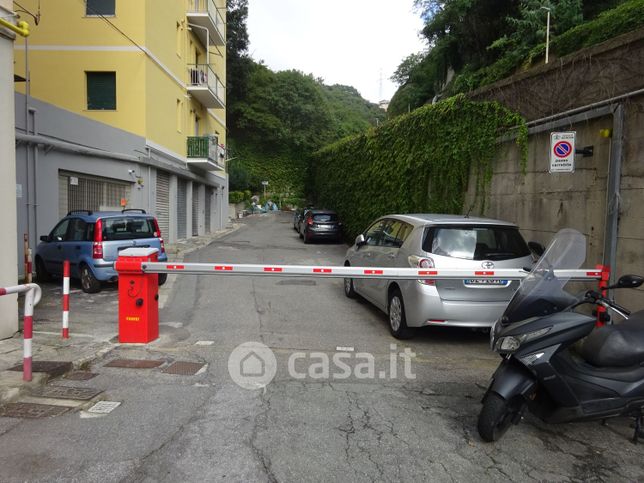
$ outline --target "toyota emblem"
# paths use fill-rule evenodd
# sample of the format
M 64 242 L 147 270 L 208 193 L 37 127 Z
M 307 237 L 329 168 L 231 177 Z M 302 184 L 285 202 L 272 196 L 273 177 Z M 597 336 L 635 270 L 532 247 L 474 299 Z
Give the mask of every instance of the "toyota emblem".
M 485 261 L 480 265 L 485 269 L 490 269 L 494 268 L 494 263 L 491 261 Z

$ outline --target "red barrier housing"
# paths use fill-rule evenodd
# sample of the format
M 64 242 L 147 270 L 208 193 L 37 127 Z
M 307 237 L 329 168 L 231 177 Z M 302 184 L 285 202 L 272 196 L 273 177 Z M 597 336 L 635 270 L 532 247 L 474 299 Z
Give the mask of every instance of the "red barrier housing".
M 158 250 L 154 248 L 131 248 L 121 251 L 115 267 L 119 274 L 118 280 L 119 292 L 119 343 L 148 343 L 157 339 L 159 332 L 158 289 L 158 275 L 153 273 L 142 273 L 141 264 L 145 262 L 154 262 L 158 260 Z

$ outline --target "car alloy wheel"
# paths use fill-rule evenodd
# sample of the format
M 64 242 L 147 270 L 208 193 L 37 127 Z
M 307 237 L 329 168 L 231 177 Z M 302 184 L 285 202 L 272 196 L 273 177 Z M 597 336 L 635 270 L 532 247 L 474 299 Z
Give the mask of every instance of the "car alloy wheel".
M 391 300 L 389 314 L 390 325 L 393 332 L 399 331 L 401 325 L 402 313 L 402 307 L 400 299 L 397 295 L 394 295 Z
M 96 293 L 100 291 L 101 287 L 100 281 L 95 277 L 87 265 L 83 265 L 80 269 L 80 274 L 81 286 L 82 290 L 86 293 Z

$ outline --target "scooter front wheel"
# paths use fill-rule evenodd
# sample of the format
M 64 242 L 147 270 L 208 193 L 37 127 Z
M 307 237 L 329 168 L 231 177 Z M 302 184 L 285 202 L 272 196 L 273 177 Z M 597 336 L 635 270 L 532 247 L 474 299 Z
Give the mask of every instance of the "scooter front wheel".
M 511 404 L 498 394 L 494 393 L 489 393 L 485 399 L 481 412 L 478 419 L 478 430 L 479 434 L 484 441 L 489 442 L 498 441 L 505 433 L 513 422 L 515 422 L 520 415 L 523 405 Z

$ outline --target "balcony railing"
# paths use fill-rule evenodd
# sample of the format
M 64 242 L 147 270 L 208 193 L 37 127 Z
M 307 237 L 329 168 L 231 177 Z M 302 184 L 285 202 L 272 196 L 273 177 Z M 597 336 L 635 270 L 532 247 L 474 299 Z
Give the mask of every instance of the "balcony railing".
M 217 137 L 213 136 L 191 136 L 187 138 L 187 156 L 189 164 L 194 164 L 204 169 L 211 170 L 221 170 L 225 169 L 224 150 L 217 143 Z
M 213 70 L 208 64 L 188 64 L 187 68 L 188 70 L 188 90 L 205 106 L 211 108 L 221 108 L 225 107 L 225 87 Z M 205 87 L 208 92 L 203 92 Z
M 213 0 L 188 0 L 188 15 L 190 22 L 203 27 L 208 28 L 210 34 L 209 43 L 213 45 L 218 45 L 223 46 L 226 42 L 226 25 L 224 20 Z M 205 45 L 208 43 L 201 29 L 196 29 L 195 33 L 202 41 Z

